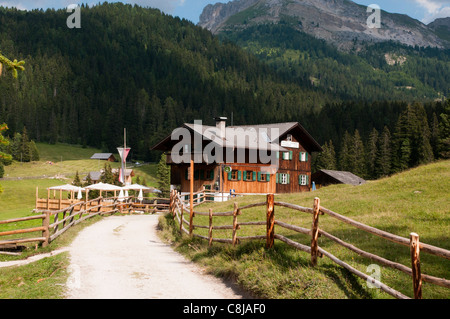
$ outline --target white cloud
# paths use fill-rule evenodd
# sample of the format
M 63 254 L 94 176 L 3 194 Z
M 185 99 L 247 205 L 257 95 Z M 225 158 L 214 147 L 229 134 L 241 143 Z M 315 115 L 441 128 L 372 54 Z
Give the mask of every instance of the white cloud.
M 438 18 L 450 17 L 450 8 L 448 0 L 415 0 L 416 4 L 417 3 L 426 10 L 426 14 L 422 20 L 423 23 L 427 24 L 433 21 Z
M 98 0 L 18 0 L 0 0 L 0 6 L 9 7 L 15 7 L 22 10 L 31 10 L 37 8 L 44 8 L 42 9 L 51 8 L 66 8 L 69 4 L 78 3 L 86 3 L 89 5 L 96 5 L 103 2 Z M 157 8 L 167 13 L 173 13 L 176 7 L 184 5 L 185 0 L 120 0 L 120 2 L 131 4 L 136 4 L 144 7 L 148 7 Z M 113 2 L 118 2 L 119 0 L 110 0 Z
M 177 6 L 180 6 L 184 4 L 185 0 L 129 0 L 125 3 L 136 4 L 144 7 L 148 7 L 157 8 L 165 12 L 166 13 L 173 13 L 173 12 Z
M 0 1 L 0 6 L 11 8 L 11 7 L 15 7 L 20 10 L 26 10 L 27 8 L 26 6 L 19 2 L 15 1 Z

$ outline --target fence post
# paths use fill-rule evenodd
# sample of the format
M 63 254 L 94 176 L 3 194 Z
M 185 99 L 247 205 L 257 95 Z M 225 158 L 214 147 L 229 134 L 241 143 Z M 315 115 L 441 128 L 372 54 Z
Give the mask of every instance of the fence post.
M 237 242 L 237 233 L 238 225 L 237 221 L 238 211 L 238 203 L 235 202 L 234 204 L 233 219 L 233 227 L 232 242 L 233 246 L 235 246 Z
M 419 235 L 415 233 L 410 233 L 410 245 L 411 255 L 412 269 L 412 273 L 414 293 L 414 299 L 422 299 L 422 282 L 420 266 L 420 252 Z
M 42 244 L 42 247 L 45 247 L 49 245 L 50 236 L 50 232 L 49 228 L 50 224 L 50 212 L 46 211 L 48 212 L 43 213 L 45 214 L 45 217 L 43 219 L 43 227 L 46 228 L 42 231 L 42 235 L 45 239 Z
M 313 213 L 313 220 L 311 232 L 311 262 L 312 266 L 317 266 L 318 246 L 319 226 L 318 228 L 319 221 L 320 203 L 320 199 L 316 197 L 314 200 Z
M 169 212 L 172 216 L 173 217 L 174 217 L 173 210 L 173 191 L 175 190 L 171 190 L 170 192 L 169 203 Z
M 211 247 L 212 246 L 213 236 L 212 237 L 213 229 L 213 211 L 210 207 L 209 212 L 209 247 Z
M 268 194 L 267 197 L 267 235 L 266 248 L 272 248 L 274 244 L 274 194 Z
M 180 222 L 180 233 L 182 234 L 183 221 L 184 205 L 185 204 L 181 203 L 181 207 Z

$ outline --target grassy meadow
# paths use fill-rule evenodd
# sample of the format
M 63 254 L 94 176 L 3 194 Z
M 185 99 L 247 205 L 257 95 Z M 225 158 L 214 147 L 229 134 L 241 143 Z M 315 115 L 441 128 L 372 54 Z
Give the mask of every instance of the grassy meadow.
M 206 242 L 179 235 L 178 227 L 169 216 L 160 218 L 161 235 L 174 246 L 176 250 L 208 269 L 210 273 L 232 279 L 254 296 L 262 298 L 303 299 L 389 299 L 393 298 L 377 289 L 369 289 L 365 282 L 326 258 L 319 259 L 317 267 L 311 268 L 309 254 L 296 250 L 277 240 L 274 249 L 265 249 L 265 241 L 244 241 L 235 247 L 215 242 L 210 249 Z M 356 187 L 345 185 L 333 185 L 308 193 L 276 195 L 275 200 L 311 207 L 315 197 L 320 197 L 322 206 L 360 222 L 397 235 L 408 238 L 411 232 L 418 233 L 422 242 L 450 250 L 450 161 L 440 161 Z M 46 176 L 49 178 L 6 180 L 0 181 L 4 191 L 0 195 L 0 220 L 30 216 L 35 204 L 36 186 L 42 197 L 46 197 L 46 188 L 71 182 L 76 171 L 83 172 L 98 169 L 98 163 L 88 159 L 97 150 L 65 145 L 52 145 L 38 144 L 41 160 L 33 163 L 16 163 L 4 168 L 9 177 Z M 0 298 L 62 298 L 64 293 L 61 284 L 67 277 L 67 255 L 63 254 L 24 267 L 0 269 Z M 409 248 L 395 244 L 352 227 L 324 214 L 319 221 L 320 228 L 361 249 L 399 263 L 410 266 Z M 361 271 L 370 274 L 367 267 L 374 263 L 324 238 L 319 238 L 319 246 Z M 407 275 L 395 270 L 381 266 L 381 281 L 408 296 L 412 297 L 412 279 Z M 67 245 L 80 229 L 100 219 L 95 218 L 71 229 L 47 248 L 29 249 L 20 256 L 0 256 L 0 261 L 19 259 L 38 253 L 47 252 Z M 450 279 L 450 261 L 427 254 L 421 253 L 421 267 L 424 274 Z M 311 215 L 276 206 L 274 219 L 306 228 L 311 228 Z M 246 196 L 224 203 L 209 203 L 198 206 L 195 210 L 207 212 L 211 208 L 216 212 L 232 210 L 235 201 L 240 206 L 265 201 L 265 196 Z M 135 167 L 135 172 L 151 186 L 157 186 L 156 164 Z M 449 290 L 423 282 L 423 298 L 450 299 Z M 238 218 L 238 222 L 251 221 L 265 221 L 265 207 L 247 209 Z M 275 226 L 275 232 L 306 245 L 310 244 L 310 237 Z M 242 226 L 237 236 L 265 235 L 265 226 Z M 232 217 L 215 217 L 214 225 L 232 225 Z M 231 230 L 214 230 L 214 237 L 231 238 Z M 208 217 L 197 215 L 194 220 L 195 224 L 208 225 Z M 1 225 L 0 231 L 11 230 L 14 225 Z M 197 229 L 195 233 L 207 235 L 207 229 Z M 32 221 L 24 227 L 33 227 Z
M 369 182 L 363 186 L 336 185 L 325 187 L 314 192 L 297 194 L 276 195 L 275 200 L 312 208 L 314 197 L 320 197 L 322 206 L 370 226 L 407 238 L 412 231 L 418 233 L 422 242 L 450 250 L 450 160 L 436 163 L 420 167 L 386 178 Z M 380 290 L 368 288 L 365 282 L 324 257 L 320 259 L 316 268 L 309 267 L 310 255 L 294 249 L 277 240 L 273 250 L 265 250 L 265 241 L 253 242 L 243 242 L 235 248 L 215 242 L 210 250 L 204 241 L 180 236 L 168 226 L 174 223 L 170 217 L 161 218 L 161 225 L 165 229 L 164 236 L 176 246 L 179 251 L 205 266 L 216 275 L 232 277 L 253 294 L 265 298 L 312 298 L 316 299 L 369 298 L 392 298 Z M 410 256 L 409 247 L 398 245 L 345 224 L 327 215 L 319 217 L 320 228 L 357 247 L 390 260 L 410 266 Z M 373 261 L 363 258 L 325 238 L 319 238 L 319 246 L 361 271 L 370 274 L 368 267 Z M 408 296 L 413 297 L 412 280 L 408 275 L 390 268 L 381 266 L 381 281 Z M 450 279 L 450 261 L 425 253 L 421 253 L 421 267 L 424 274 Z M 311 228 L 312 219 L 311 215 L 275 206 L 275 219 L 306 228 Z M 242 197 L 227 203 L 214 203 L 198 206 L 195 210 L 207 212 L 211 207 L 215 212 L 232 211 L 234 201 L 240 206 L 265 201 L 265 196 Z M 450 293 L 448 289 L 423 282 L 423 298 L 450 298 Z M 265 207 L 243 210 L 237 221 L 265 221 Z M 308 246 L 310 242 L 309 236 L 298 234 L 275 225 L 275 232 Z M 242 226 L 237 236 L 265 235 L 265 226 Z M 215 217 L 214 225 L 232 225 L 232 217 Z M 213 236 L 219 238 L 231 238 L 231 231 L 214 230 Z M 194 225 L 208 225 L 208 217 L 197 215 L 194 219 Z M 196 233 L 207 236 L 207 229 L 195 229 Z

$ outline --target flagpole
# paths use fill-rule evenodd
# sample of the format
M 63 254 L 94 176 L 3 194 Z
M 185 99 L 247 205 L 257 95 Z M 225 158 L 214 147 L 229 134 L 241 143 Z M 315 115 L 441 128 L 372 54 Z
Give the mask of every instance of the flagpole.
M 126 185 L 126 181 L 125 179 L 126 175 L 125 170 L 126 172 L 126 158 L 124 155 L 123 163 L 123 167 L 125 167 L 125 169 L 123 169 L 123 180 L 125 185 Z M 124 128 L 124 152 L 126 152 L 126 128 Z

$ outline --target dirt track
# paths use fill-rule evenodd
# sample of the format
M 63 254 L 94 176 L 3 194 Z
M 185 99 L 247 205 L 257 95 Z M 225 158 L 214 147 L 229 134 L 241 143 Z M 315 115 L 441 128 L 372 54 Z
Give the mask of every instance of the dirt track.
M 130 216 L 111 216 L 82 230 L 69 248 L 71 259 L 71 275 L 67 283 L 69 299 L 233 299 L 242 297 L 231 288 L 215 277 L 206 274 L 199 267 L 172 250 L 170 246 L 162 242 L 155 232 L 159 215 L 134 215 Z

